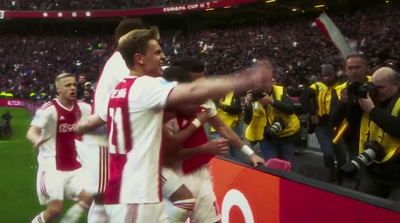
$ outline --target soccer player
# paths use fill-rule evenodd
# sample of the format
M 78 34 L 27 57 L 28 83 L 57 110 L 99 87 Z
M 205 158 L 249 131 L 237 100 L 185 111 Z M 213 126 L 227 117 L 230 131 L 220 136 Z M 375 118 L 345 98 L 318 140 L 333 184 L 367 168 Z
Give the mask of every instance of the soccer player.
M 77 200 L 78 202 L 68 210 L 66 214 L 60 222 L 77 222 L 83 211 L 88 209 L 92 200 L 91 195 L 84 190 L 86 176 L 81 168 L 81 164 L 77 159 L 77 154 L 75 146 L 75 140 L 74 125 L 79 120 L 82 115 L 89 115 L 91 110 L 90 105 L 76 100 L 76 81 L 74 76 L 68 73 L 64 73 L 57 76 L 55 83 L 59 97 L 45 104 L 36 112 L 36 116 L 32 121 L 31 126 L 27 133 L 27 138 L 34 144 L 33 149 L 39 149 L 38 157 L 37 190 L 39 201 L 41 205 L 47 205 L 47 208 L 33 219 L 32 223 L 37 223 L 50 222 L 62 213 L 63 202 L 64 198 Z
M 106 185 L 109 175 L 109 160 L 107 136 L 107 131 L 105 126 L 97 129 L 84 135 L 83 143 L 78 143 L 77 145 L 79 156 L 84 169 L 89 174 L 90 184 L 88 191 L 94 196 L 94 201 L 89 211 L 88 218 L 88 223 L 97 222 L 95 223 L 108 222 L 103 203 L 103 197 Z M 102 110 L 107 111 L 108 99 L 111 92 L 119 82 L 123 80 L 123 78 L 129 76 L 129 70 L 126 66 L 125 62 L 121 56 L 120 52 L 116 50 L 106 63 L 96 86 L 93 98 L 93 113 L 96 114 Z M 145 24 L 140 19 L 134 18 L 121 20 L 115 31 L 115 38 L 118 43 L 119 38 L 132 30 L 140 28 L 145 28 Z
M 216 155 L 223 154 L 219 148 L 201 153 L 198 148 L 208 144 L 207 136 L 203 127 L 199 128 L 204 122 L 199 123 L 196 119 L 190 118 L 190 111 L 186 110 L 186 113 L 179 112 L 176 117 L 168 121 L 167 125 L 172 134 L 178 134 L 197 124 L 198 129 L 181 144 L 184 149 L 178 149 L 174 151 L 173 149 L 165 150 L 164 156 L 168 163 L 163 169 L 163 175 L 164 179 L 163 192 L 165 196 L 169 201 L 165 201 L 167 212 L 170 218 L 171 223 L 185 222 L 189 215 L 193 222 L 218 222 L 220 219 L 220 214 L 217 205 L 210 173 L 209 168 L 209 161 Z M 187 60 L 183 66 L 183 60 L 180 61 L 181 67 L 177 67 L 173 66 L 164 70 L 164 76 L 167 81 L 189 82 L 197 77 L 188 73 L 195 67 L 203 67 L 197 60 Z M 221 132 L 235 144 L 240 146 L 241 150 L 249 151 L 248 155 L 254 166 L 260 163 L 264 163 L 263 159 L 255 154 L 250 148 L 246 147 L 237 135 L 231 132 L 229 127 L 225 125 L 220 125 L 216 129 Z M 217 115 L 217 109 L 215 105 L 212 101 L 208 100 L 202 107 L 207 108 L 208 118 L 207 122 L 214 123 L 212 122 L 223 123 Z M 194 197 L 194 199 L 188 199 L 185 195 L 181 195 L 187 199 L 175 201 L 168 197 L 171 193 L 176 197 L 180 195 L 180 185 L 187 187 Z M 164 141 L 164 147 L 169 146 L 167 141 Z M 197 75 L 198 78 L 204 75 Z
M 211 97 L 218 98 L 233 90 L 240 90 L 257 87 L 258 83 L 268 81 L 271 77 L 271 69 L 264 67 L 260 67 L 248 75 L 232 76 L 200 80 L 189 84 L 181 84 L 171 83 L 160 77 L 162 73 L 161 63 L 165 58 L 158 43 L 159 36 L 157 27 L 152 27 L 147 30 L 134 30 L 120 38 L 118 48 L 130 71 L 130 75 L 117 85 L 111 94 L 108 106 L 108 113 L 100 113 L 98 118 L 94 117 L 86 121 L 87 126 L 80 128 L 86 130 L 107 123 L 108 131 L 110 158 L 110 177 L 106 189 L 105 197 L 106 211 L 111 223 L 116 222 L 168 222 L 162 201 L 160 177 L 160 166 L 162 125 L 164 109 L 172 109 L 179 104 L 190 103 L 199 105 Z

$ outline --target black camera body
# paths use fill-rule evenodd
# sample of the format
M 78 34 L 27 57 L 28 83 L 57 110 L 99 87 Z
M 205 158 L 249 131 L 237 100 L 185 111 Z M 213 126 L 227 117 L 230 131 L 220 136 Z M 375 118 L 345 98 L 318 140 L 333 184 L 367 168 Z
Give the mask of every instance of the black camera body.
M 262 89 L 256 89 L 252 91 L 252 102 L 255 102 L 261 99 L 262 97 L 263 99 L 266 95 L 265 91 Z
M 358 156 L 341 167 L 341 170 L 344 174 L 352 176 L 356 174 L 363 166 L 367 166 L 371 165 L 374 161 L 379 161 L 383 159 L 385 155 L 385 153 L 383 147 L 376 141 L 367 141 L 363 146 L 365 151 Z
M 268 126 L 267 127 L 266 132 L 270 135 L 275 135 L 282 131 L 287 125 L 287 124 L 283 119 L 279 117 L 275 117 L 272 123 L 272 125 Z
M 353 99 L 366 98 L 368 92 L 373 93 L 375 93 L 376 89 L 372 82 L 361 83 L 357 82 L 348 82 L 347 85 L 347 90 L 349 98 Z

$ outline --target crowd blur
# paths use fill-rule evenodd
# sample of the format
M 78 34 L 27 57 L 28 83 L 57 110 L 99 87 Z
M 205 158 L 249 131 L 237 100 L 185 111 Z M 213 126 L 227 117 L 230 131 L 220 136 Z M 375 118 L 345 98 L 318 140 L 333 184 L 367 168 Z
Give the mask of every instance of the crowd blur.
M 303 88 L 309 84 L 309 80 L 320 74 L 320 65 L 326 63 L 333 64 L 339 73 L 343 73 L 343 61 L 339 52 L 315 24 L 312 19 L 301 15 L 290 19 L 274 22 L 263 20 L 239 26 L 205 30 L 189 33 L 181 33 L 177 35 L 174 42 L 170 39 L 162 39 L 162 44 L 168 60 L 185 56 L 198 57 L 206 66 L 206 75 L 222 75 L 231 73 L 249 66 L 257 59 L 271 58 L 275 66 L 275 73 L 277 82 L 287 87 L 289 92 L 294 96 L 298 96 Z M 15 97 L 26 97 L 32 92 L 50 94 L 54 87 L 52 83 L 54 76 L 64 71 L 77 74 L 86 73 L 88 81 L 95 82 L 105 61 L 115 49 L 112 36 L 105 34 L 94 34 L 81 36 L 49 35 L 41 35 L 1 35 L 0 40 L 0 90 L 11 91 Z M 377 7 L 372 9 L 359 10 L 355 13 L 328 13 L 342 32 L 359 51 L 366 56 L 370 69 L 388 60 L 397 60 L 400 49 L 400 41 L 396 41 L 400 33 L 400 8 Z
M 85 74 L 88 81 L 94 82 L 100 73 L 103 65 L 113 51 L 109 46 L 113 44 L 112 37 L 99 35 L 95 36 L 71 36 L 31 35 L 23 36 L 9 35 L 0 36 L 0 92 L 4 91 L 12 93 L 14 97 L 21 98 L 32 98 L 32 94 L 39 95 L 44 95 L 50 98 L 55 96 L 54 81 L 55 76 L 63 72 L 68 72 L 78 75 Z

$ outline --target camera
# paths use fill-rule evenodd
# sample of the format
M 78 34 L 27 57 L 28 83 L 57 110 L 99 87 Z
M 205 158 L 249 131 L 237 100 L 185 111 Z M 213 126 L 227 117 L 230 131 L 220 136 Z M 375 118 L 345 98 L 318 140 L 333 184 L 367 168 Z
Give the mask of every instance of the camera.
M 341 167 L 341 170 L 344 174 L 352 176 L 356 174 L 363 166 L 367 166 L 371 165 L 373 161 L 379 161 L 383 159 L 385 155 L 385 153 L 383 147 L 376 141 L 367 141 L 363 146 L 365 151 L 358 156 Z
M 376 89 L 372 82 L 361 83 L 357 82 L 348 82 L 347 86 L 348 94 L 349 98 L 353 99 L 366 98 L 367 92 L 374 93 L 376 92 Z
M 267 126 L 267 133 L 271 135 L 275 135 L 282 131 L 286 126 L 287 124 L 284 120 L 279 117 L 275 117 L 272 124 L 273 125 Z
M 266 94 L 263 89 L 256 89 L 252 91 L 252 102 L 253 102 L 257 101 L 266 96 Z

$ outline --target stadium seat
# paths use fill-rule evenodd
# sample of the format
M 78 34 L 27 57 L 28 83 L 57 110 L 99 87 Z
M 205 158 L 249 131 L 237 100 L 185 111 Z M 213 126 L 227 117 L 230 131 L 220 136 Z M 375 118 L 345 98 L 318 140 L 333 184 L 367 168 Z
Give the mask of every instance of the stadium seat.
M 290 171 L 291 169 L 291 163 L 288 161 L 283 160 L 275 158 L 273 158 L 266 161 L 265 166 L 272 168 L 281 170 L 286 171 Z

